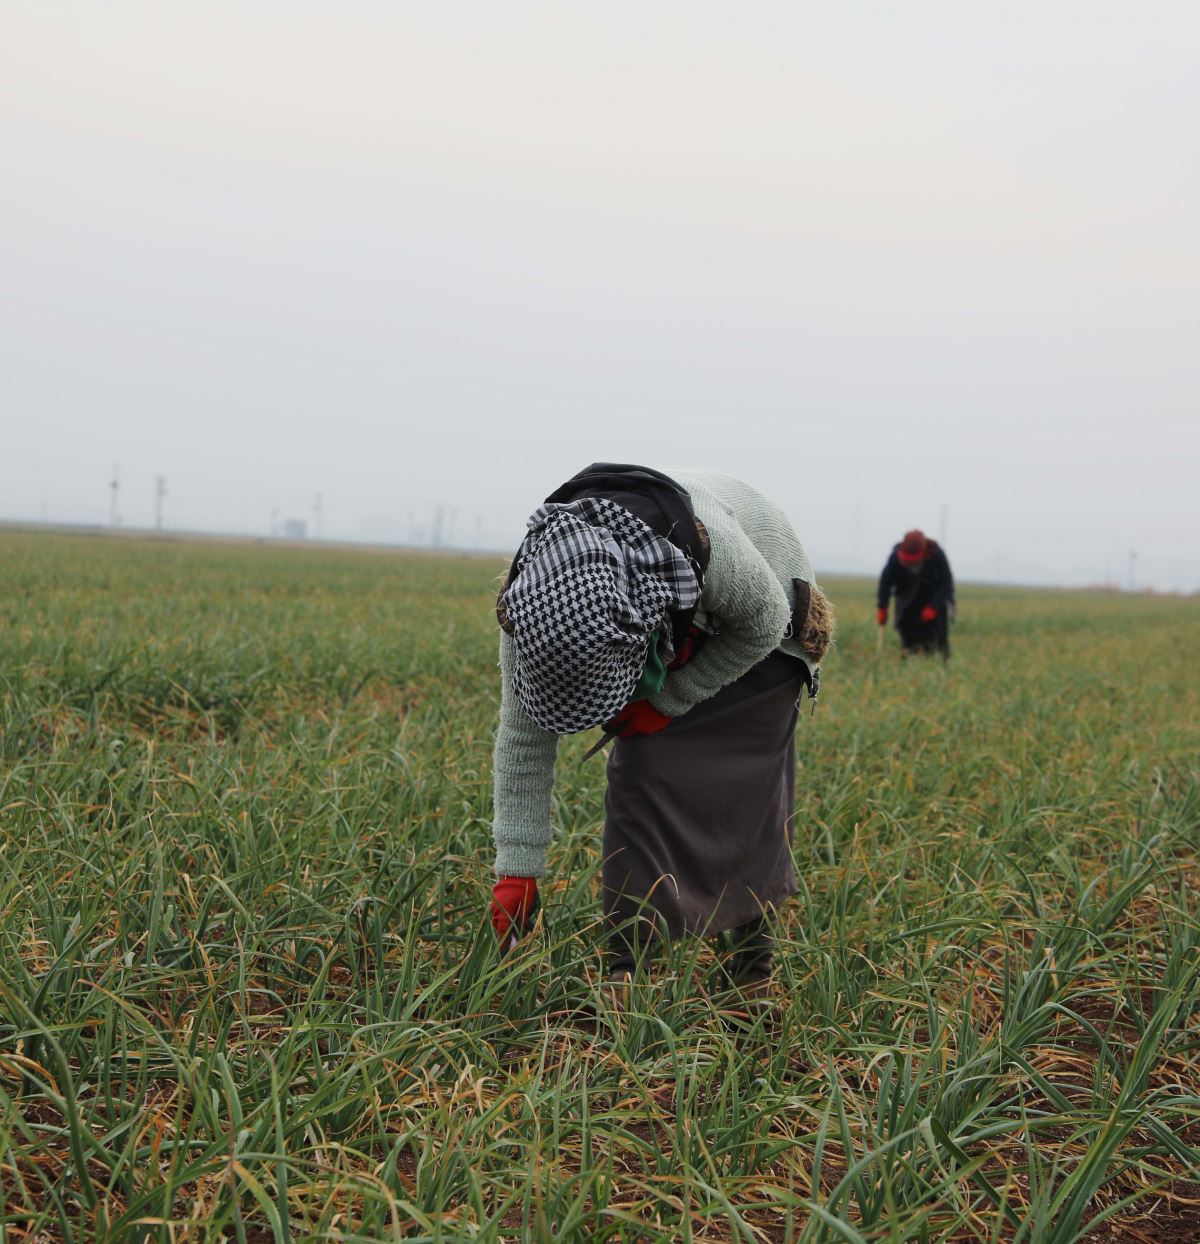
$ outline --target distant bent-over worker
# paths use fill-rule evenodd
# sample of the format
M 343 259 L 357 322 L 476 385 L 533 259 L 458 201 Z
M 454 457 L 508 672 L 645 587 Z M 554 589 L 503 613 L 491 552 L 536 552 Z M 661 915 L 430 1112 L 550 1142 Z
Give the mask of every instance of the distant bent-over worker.
M 890 598 L 894 592 L 896 600 L 895 624 L 904 654 L 940 652 L 944 659 L 949 657 L 948 622 L 954 608 L 954 582 L 946 554 L 938 544 L 919 530 L 910 530 L 892 550 L 880 577 L 877 595 L 877 621 L 881 627 L 886 625 Z

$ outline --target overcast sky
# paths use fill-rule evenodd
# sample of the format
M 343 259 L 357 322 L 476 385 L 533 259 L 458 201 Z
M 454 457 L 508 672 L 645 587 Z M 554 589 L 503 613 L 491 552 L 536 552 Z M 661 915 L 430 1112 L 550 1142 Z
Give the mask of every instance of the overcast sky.
M 941 533 L 960 577 L 1072 583 L 1126 580 L 1134 548 L 1139 584 L 1193 591 L 1200 583 L 1200 11 L 1187 3 L 852 3 L 358 3 L 2 0 L 0 21 L 0 516 L 106 522 L 112 464 L 120 463 L 119 509 L 127 527 L 153 523 L 155 475 L 165 474 L 167 526 L 267 533 L 274 515 L 308 519 L 320 492 L 327 538 L 428 540 L 439 504 L 448 541 L 513 546 L 528 512 L 560 481 L 595 458 L 719 467 L 759 484 L 786 506 L 820 571 L 875 570 L 907 527 Z

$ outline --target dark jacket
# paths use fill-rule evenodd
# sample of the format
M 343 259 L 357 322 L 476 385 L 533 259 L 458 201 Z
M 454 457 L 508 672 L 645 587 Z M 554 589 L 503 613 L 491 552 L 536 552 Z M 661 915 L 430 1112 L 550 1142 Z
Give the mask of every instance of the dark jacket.
M 892 595 L 896 596 L 895 625 L 905 639 L 917 638 L 920 612 L 929 604 L 938 610 L 939 632 L 944 633 L 946 614 L 954 603 L 954 581 L 945 552 L 935 541 L 929 539 L 926 557 L 918 569 L 910 570 L 899 561 L 897 544 L 892 550 L 880 577 L 877 594 L 877 608 L 887 609 Z

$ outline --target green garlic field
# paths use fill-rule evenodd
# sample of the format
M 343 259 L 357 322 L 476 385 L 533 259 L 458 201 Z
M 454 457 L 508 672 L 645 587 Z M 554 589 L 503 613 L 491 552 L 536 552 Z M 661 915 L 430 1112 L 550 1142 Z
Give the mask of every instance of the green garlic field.
M 961 587 L 952 662 L 901 661 L 893 632 L 877 652 L 871 583 L 827 580 L 841 623 L 815 715 L 800 718 L 795 853 L 803 891 L 783 912 L 773 1008 L 746 1010 L 716 988 L 712 947 L 678 942 L 618 1016 L 600 989 L 598 851 L 605 774 L 586 734 L 562 744 L 544 929 L 501 962 L 490 930 L 490 754 L 499 686 L 493 597 L 503 558 L 0 532 L 0 1240 L 952 1241 L 1200 1240 L 1200 598 Z

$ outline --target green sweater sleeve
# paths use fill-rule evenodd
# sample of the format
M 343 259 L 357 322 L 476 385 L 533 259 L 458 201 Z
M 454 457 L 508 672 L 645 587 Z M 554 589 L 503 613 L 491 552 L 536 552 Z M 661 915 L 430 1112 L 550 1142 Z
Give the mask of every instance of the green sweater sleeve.
M 558 736 L 535 725 L 519 702 L 511 681 L 516 648 L 511 637 L 502 633 L 500 645 L 502 692 L 494 755 L 494 809 L 493 836 L 496 848 L 495 872 L 499 876 L 541 877 L 545 871 L 547 849 L 552 836 L 551 805 Z
M 719 628 L 719 634 L 709 637 L 698 655 L 684 667 L 669 674 L 661 692 L 650 699 L 653 706 L 667 716 L 679 717 L 741 676 L 776 649 L 785 635 L 790 618 L 790 607 L 780 580 L 733 517 L 721 513 L 705 517 L 711 541 L 711 555 L 704 582 L 701 606 Z

